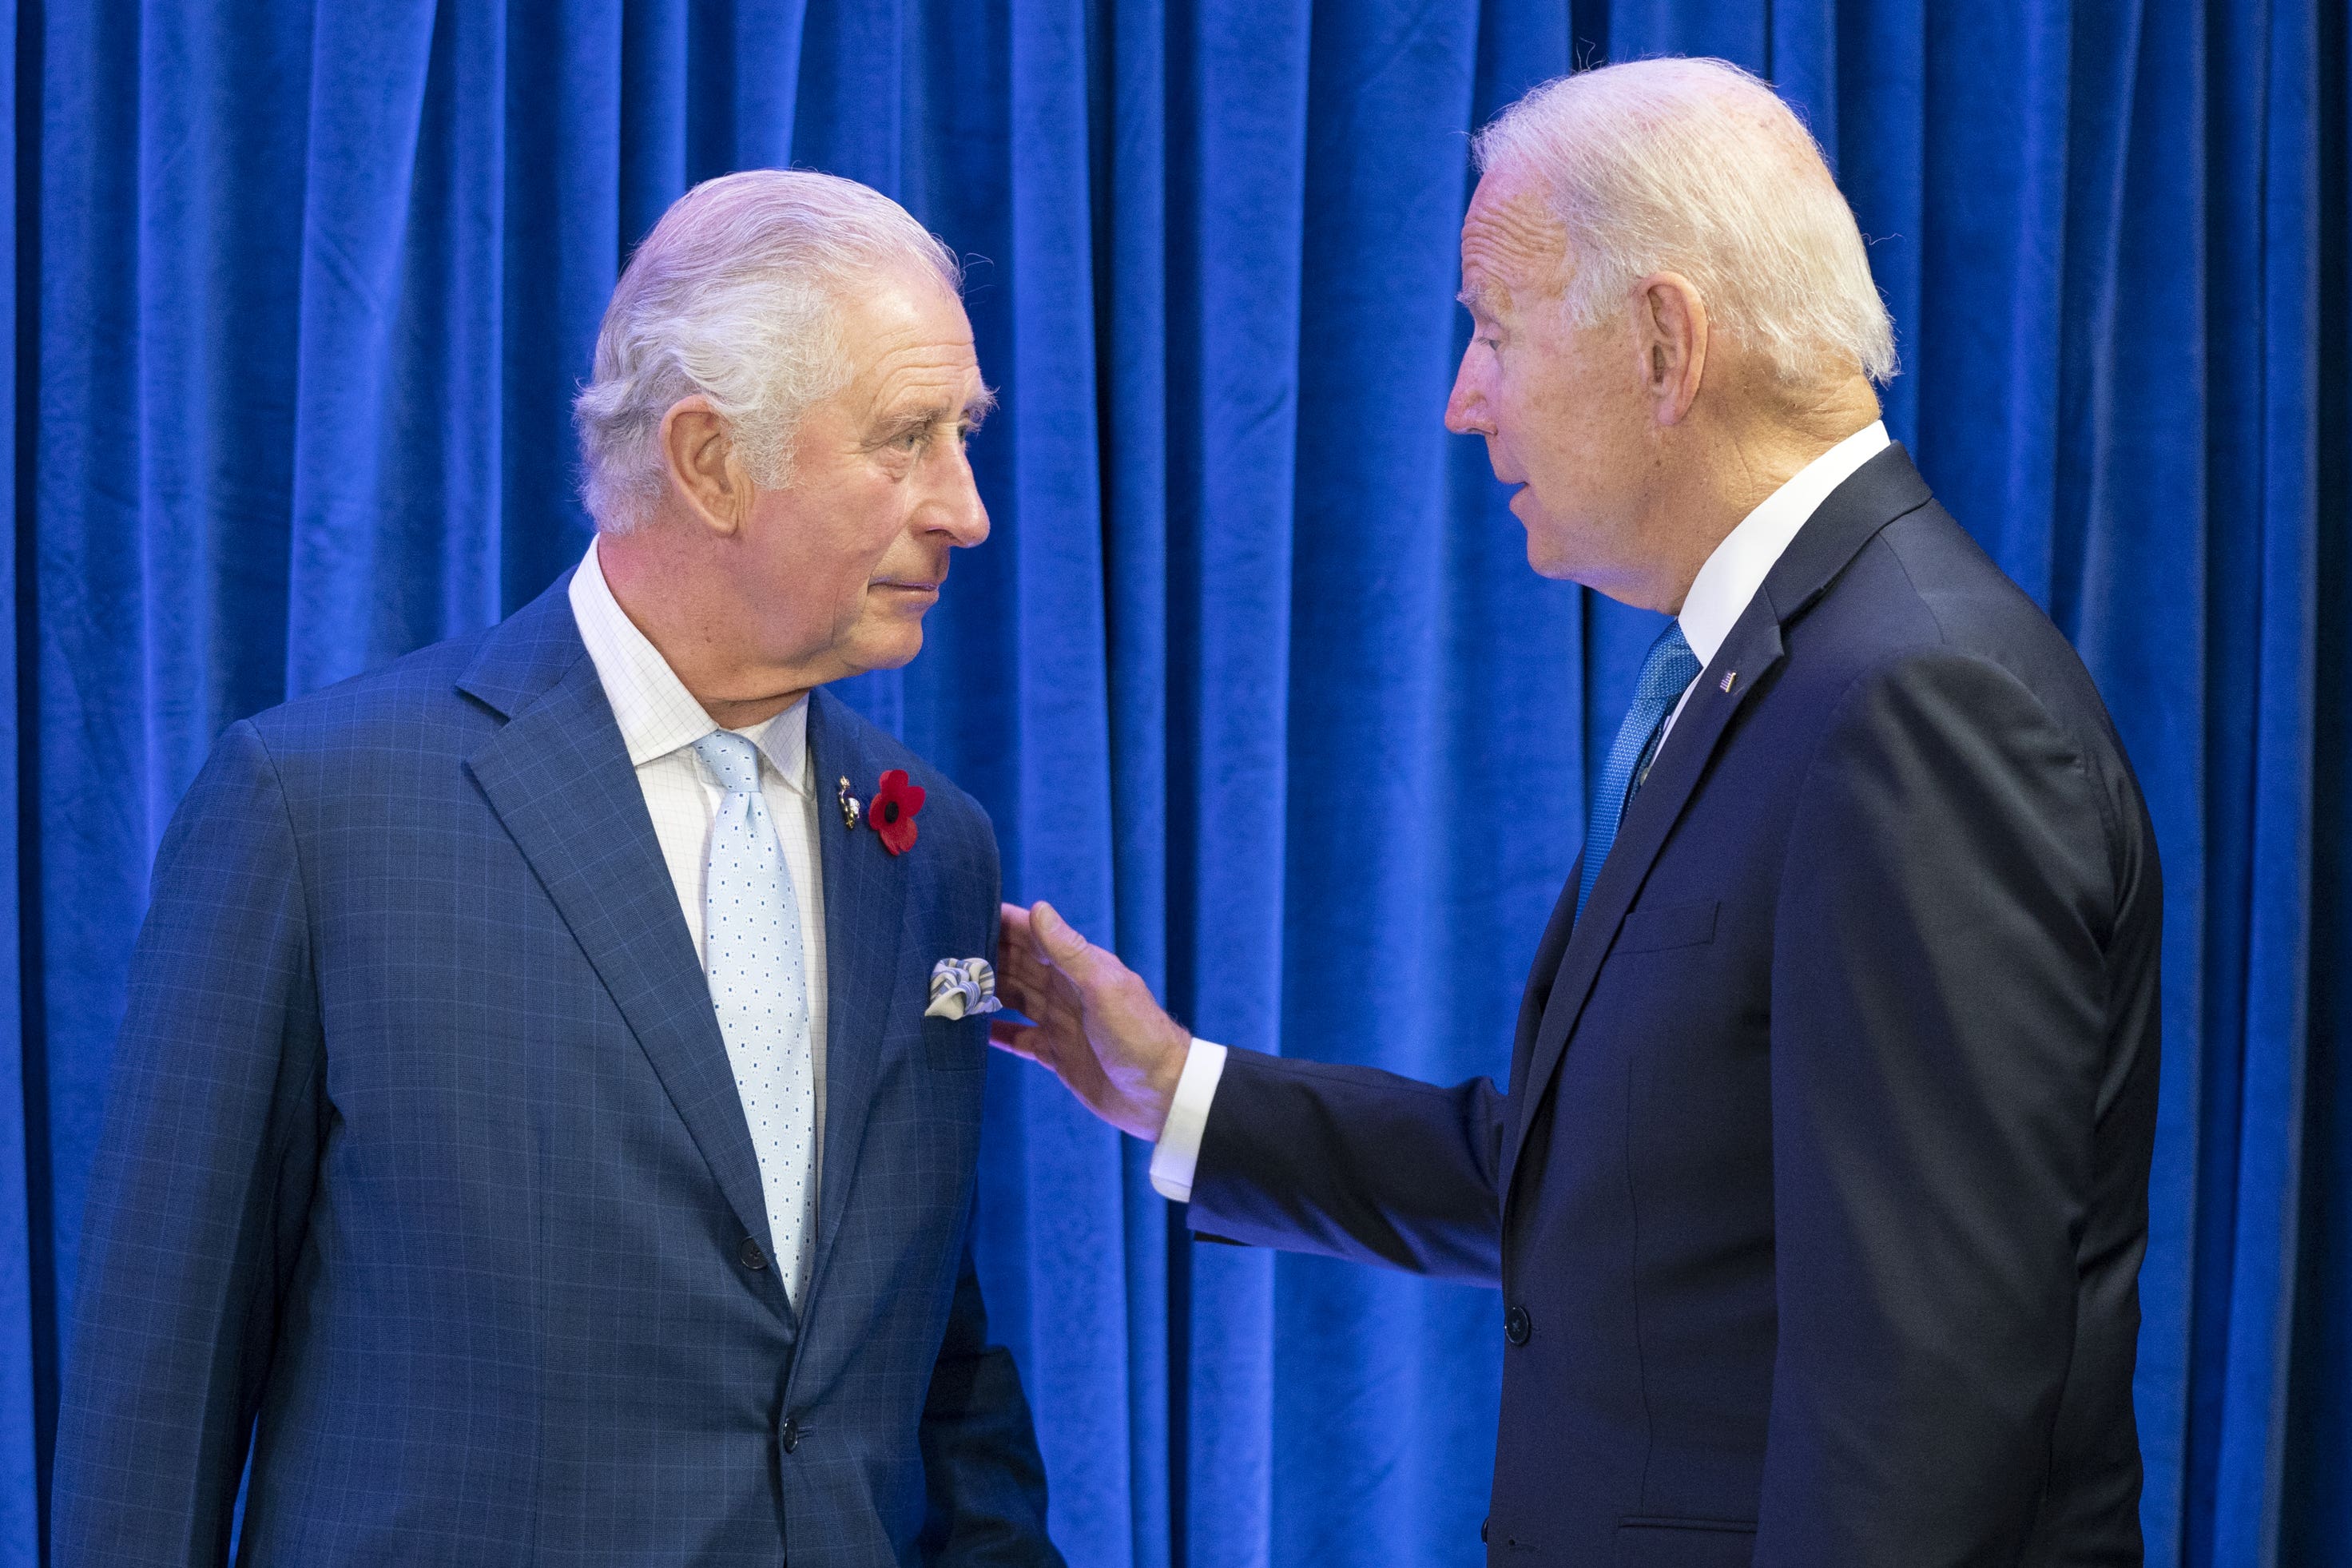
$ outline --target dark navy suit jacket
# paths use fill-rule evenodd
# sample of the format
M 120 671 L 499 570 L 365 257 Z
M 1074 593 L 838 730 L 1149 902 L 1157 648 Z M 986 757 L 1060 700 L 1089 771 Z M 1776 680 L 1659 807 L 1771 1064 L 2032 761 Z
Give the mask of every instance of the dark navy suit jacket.
M 90 1201 L 57 1448 L 55 1543 L 59 1568 L 219 1562 L 251 1437 L 241 1561 L 267 1564 L 1048 1564 L 1043 1474 L 1013 1363 L 989 1344 L 968 1242 L 986 1051 L 984 1022 L 924 1019 L 933 962 L 994 953 L 999 867 L 990 823 L 970 798 L 821 690 L 812 697 L 808 741 L 825 800 L 841 776 L 869 795 L 883 769 L 903 767 L 929 791 L 915 848 L 893 859 L 873 831 L 820 823 L 830 1019 L 818 1239 L 805 1311 L 796 1318 L 773 1268 L 756 1160 L 706 984 L 620 735 L 569 609 L 566 580 L 505 623 L 231 727 L 180 808 L 159 856 Z
M 1206 1124 L 1192 1194 L 1192 1223 L 1217 1235 L 1501 1284 L 1507 1351 L 1487 1552 L 1493 1563 L 1878 1568 L 2138 1563 L 2139 1459 L 2130 1396 L 2157 1086 L 2159 868 L 2140 793 L 2091 680 L 2057 631 L 1963 534 L 1895 447 L 1862 467 L 1804 526 L 1697 684 L 1626 816 L 1580 922 L 1572 875 L 1534 961 L 1506 1096 L 1484 1080 L 1446 1091 L 1366 1070 L 1233 1053 Z

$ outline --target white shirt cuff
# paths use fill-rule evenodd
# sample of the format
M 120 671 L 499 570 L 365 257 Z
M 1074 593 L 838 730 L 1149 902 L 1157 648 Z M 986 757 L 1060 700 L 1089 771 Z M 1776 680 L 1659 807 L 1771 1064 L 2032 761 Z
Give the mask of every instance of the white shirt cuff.
M 1227 1048 L 1194 1037 L 1152 1158 L 1149 1173 L 1155 1189 L 1167 1199 L 1181 1203 L 1189 1203 L 1206 1121 L 1228 1056 Z

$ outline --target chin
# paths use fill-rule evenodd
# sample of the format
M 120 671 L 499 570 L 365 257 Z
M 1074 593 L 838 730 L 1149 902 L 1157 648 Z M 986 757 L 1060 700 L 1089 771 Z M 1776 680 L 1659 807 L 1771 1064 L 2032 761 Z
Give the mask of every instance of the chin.
M 1526 533 L 1526 553 L 1530 569 L 1547 579 L 1589 583 L 1591 570 L 1598 564 L 1594 559 L 1595 530 L 1576 521 L 1582 515 L 1573 511 L 1563 513 L 1532 503 L 1520 519 Z
M 1549 580 L 1580 581 L 1578 561 L 1571 555 L 1530 531 L 1527 542 L 1527 558 L 1529 566 L 1537 574 Z
M 877 634 L 859 639 L 851 661 L 862 671 L 898 669 L 910 663 L 921 651 L 924 640 L 920 622 L 910 625 L 891 627 Z

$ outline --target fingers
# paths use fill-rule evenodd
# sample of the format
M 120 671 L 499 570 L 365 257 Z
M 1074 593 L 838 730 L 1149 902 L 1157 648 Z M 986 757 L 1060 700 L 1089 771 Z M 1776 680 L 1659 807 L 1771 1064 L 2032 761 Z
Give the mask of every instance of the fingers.
M 1086 939 L 1064 920 L 1048 902 L 1040 901 L 1034 906 L 1026 924 L 1031 938 L 1045 958 L 1059 967 L 1066 967 L 1084 958 L 1090 946 Z
M 1034 988 L 1045 984 L 1050 970 L 1028 942 L 1013 939 L 1008 932 L 1006 938 L 1000 942 L 997 968 L 1000 983 L 1007 981 Z
M 1009 904 L 1004 906 L 996 967 L 1000 991 L 1011 996 L 1034 999 L 1045 985 L 1050 971 L 1035 946 L 1035 939 L 1027 913 Z M 1035 1012 L 1023 1001 L 1023 1011 Z
M 1013 1005 L 1038 1022 L 1082 1030 L 1086 1000 L 1102 982 L 1125 973 L 1115 958 L 1095 947 L 1047 903 L 1040 902 L 1025 912 L 1011 904 L 1003 905 L 997 967 L 998 992 Z
M 1002 1020 L 992 1020 L 989 1030 L 989 1041 L 992 1046 L 1024 1059 L 1043 1064 L 1043 1060 L 1036 1048 L 1037 1027 L 1034 1025 L 1022 1025 Z
M 1028 912 L 1019 906 L 1006 903 L 1000 905 L 1000 969 L 1008 963 L 1027 960 L 1034 941 Z
M 999 980 L 998 996 L 1004 1004 L 1034 1022 L 1045 1023 L 1053 1015 L 1045 995 Z
M 1024 943 L 1008 940 L 1000 944 L 997 968 L 997 992 L 1034 1018 L 1040 1017 L 1037 1007 L 1051 985 L 1052 971 L 1045 967 Z

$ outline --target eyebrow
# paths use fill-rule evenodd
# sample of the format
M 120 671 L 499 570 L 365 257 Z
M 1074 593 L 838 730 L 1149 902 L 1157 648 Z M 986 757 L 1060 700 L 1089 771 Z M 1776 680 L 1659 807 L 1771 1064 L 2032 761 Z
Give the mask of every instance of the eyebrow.
M 907 434 L 957 419 L 968 429 L 977 429 L 997 404 L 995 390 L 983 386 L 978 393 L 960 405 L 942 400 L 922 404 L 885 419 L 868 438 L 866 444 L 874 448 L 887 445 Z
M 1457 302 L 1475 314 L 1494 318 L 1496 314 L 1496 292 L 1490 286 L 1482 283 L 1466 285 L 1456 295 Z

